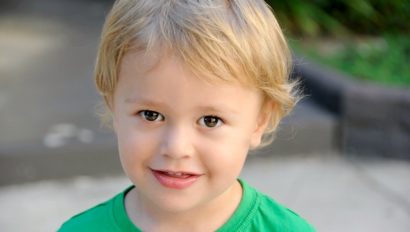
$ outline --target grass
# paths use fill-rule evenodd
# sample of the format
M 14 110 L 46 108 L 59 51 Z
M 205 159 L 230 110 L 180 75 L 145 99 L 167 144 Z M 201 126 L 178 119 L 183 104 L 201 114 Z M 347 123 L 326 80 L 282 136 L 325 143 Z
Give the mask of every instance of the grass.
M 361 38 L 337 40 L 333 39 L 307 40 L 309 41 L 295 40 L 290 42 L 291 46 L 296 53 L 302 56 L 312 59 L 321 63 L 340 70 L 359 80 L 374 82 L 384 85 L 393 86 L 410 87 L 410 36 L 401 35 L 403 36 L 386 36 L 375 38 Z

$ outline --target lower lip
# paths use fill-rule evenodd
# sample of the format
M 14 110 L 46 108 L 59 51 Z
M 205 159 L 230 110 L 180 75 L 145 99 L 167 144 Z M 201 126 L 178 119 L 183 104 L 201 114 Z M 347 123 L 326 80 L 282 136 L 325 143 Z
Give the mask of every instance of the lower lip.
M 155 177 L 158 181 L 159 183 L 165 187 L 175 189 L 182 189 L 187 188 L 193 184 L 200 177 L 197 175 L 192 175 L 190 176 L 185 178 L 181 178 L 169 176 L 163 173 L 158 171 L 152 170 L 152 172 Z

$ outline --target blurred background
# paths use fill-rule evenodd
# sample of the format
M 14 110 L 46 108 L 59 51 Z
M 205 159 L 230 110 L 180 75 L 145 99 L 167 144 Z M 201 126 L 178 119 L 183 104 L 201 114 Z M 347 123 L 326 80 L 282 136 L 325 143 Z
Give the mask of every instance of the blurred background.
M 241 176 L 252 185 L 300 214 L 321 231 L 410 231 L 410 65 L 410 1 L 383 1 L 379 0 L 367 1 L 293 0 L 289 1 L 267 1 L 272 7 L 287 36 L 295 56 L 294 78 L 300 79 L 306 97 L 282 123 L 275 141 L 271 146 L 251 154 Z M 100 99 L 94 85 L 92 73 L 103 20 L 114 1 L 82 0 L 1 0 L 0 5 L 0 231 L 54 231 L 71 216 L 115 195 L 131 184 L 122 173 L 117 154 L 115 136 L 111 130 L 102 128 L 96 113 Z

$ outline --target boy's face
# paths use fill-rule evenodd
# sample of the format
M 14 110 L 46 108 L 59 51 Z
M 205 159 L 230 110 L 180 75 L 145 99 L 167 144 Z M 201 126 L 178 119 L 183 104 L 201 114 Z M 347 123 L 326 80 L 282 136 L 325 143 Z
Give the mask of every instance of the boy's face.
M 198 79 L 182 65 L 176 57 L 168 56 L 150 70 L 144 69 L 151 60 L 136 53 L 130 53 L 125 56 L 121 66 L 118 85 L 114 96 L 113 105 L 114 125 L 117 135 L 121 163 L 130 180 L 137 186 L 138 193 L 144 204 L 170 211 L 184 211 L 205 205 L 223 197 L 236 182 L 245 161 L 249 148 L 258 145 L 268 120 L 261 112 L 262 98 L 260 93 L 237 84 L 219 82 L 211 84 Z

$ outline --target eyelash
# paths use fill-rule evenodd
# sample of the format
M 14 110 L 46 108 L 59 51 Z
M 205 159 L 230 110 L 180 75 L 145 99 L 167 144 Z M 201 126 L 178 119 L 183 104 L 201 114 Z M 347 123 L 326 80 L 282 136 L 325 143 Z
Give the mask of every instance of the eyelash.
M 224 122 L 220 117 L 212 115 L 206 115 L 208 116 L 204 116 L 199 119 L 199 124 L 202 126 L 204 126 L 208 128 L 215 128 L 221 126 Z M 205 120 L 207 119 L 212 119 L 216 121 L 214 126 L 210 126 L 206 125 L 206 121 Z
M 155 111 L 147 110 L 142 110 L 137 113 L 137 114 L 143 118 L 145 120 L 155 122 L 153 121 L 164 121 L 164 119 L 165 119 L 163 115 Z M 155 118 L 152 120 L 148 119 L 148 117 L 150 117 L 152 116 Z M 147 115 L 150 114 L 152 115 Z M 159 117 L 159 120 L 158 119 Z
M 207 128 L 215 128 L 221 126 L 224 122 L 220 117 L 213 115 L 207 115 L 202 117 L 201 117 L 198 122 L 201 126 L 203 126 Z M 149 110 L 142 110 L 137 113 L 137 114 L 143 118 L 144 120 L 152 122 L 159 121 L 164 121 L 165 117 L 160 113 L 155 111 Z M 213 126 L 208 125 L 206 125 L 210 123 Z

